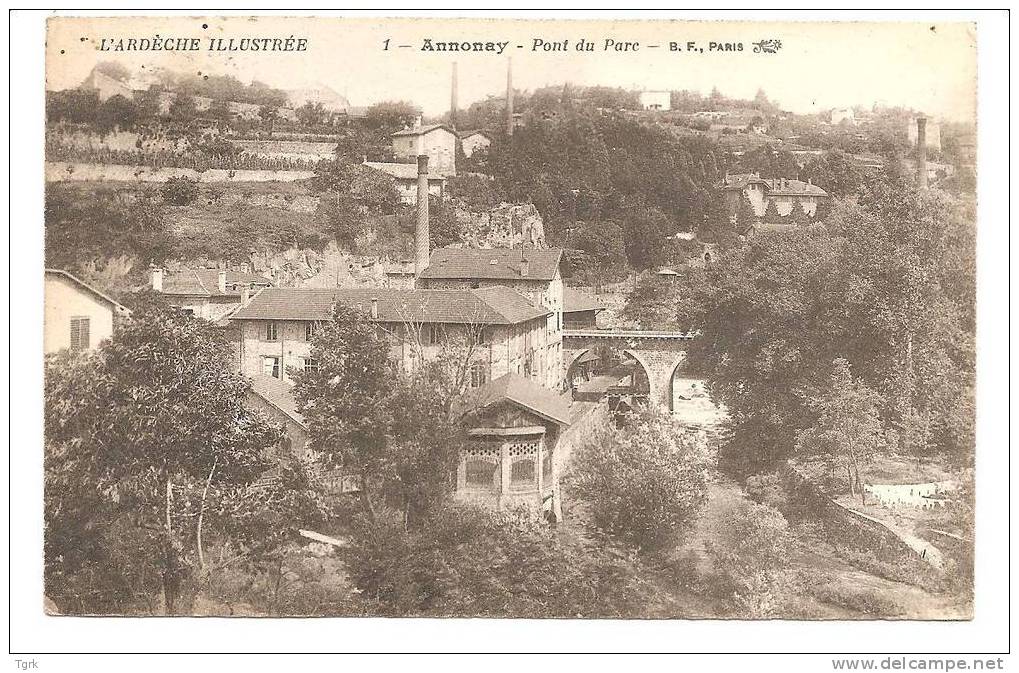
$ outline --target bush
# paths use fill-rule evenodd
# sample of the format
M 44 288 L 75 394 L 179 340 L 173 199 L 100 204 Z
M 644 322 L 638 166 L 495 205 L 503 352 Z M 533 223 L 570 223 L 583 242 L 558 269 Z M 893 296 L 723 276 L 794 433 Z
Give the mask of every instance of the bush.
M 788 504 L 787 494 L 784 488 L 779 474 L 774 472 L 755 475 L 748 477 L 744 489 L 748 497 L 756 502 L 776 509 L 784 513 Z
M 691 524 L 706 498 L 706 482 L 707 456 L 702 447 L 682 436 L 674 420 L 665 412 L 649 411 L 642 415 L 631 417 L 623 429 L 607 421 L 596 428 L 590 441 L 579 448 L 572 461 L 571 481 L 577 493 L 589 506 L 595 528 L 642 552 L 662 551 L 676 546 L 680 536 Z
M 796 577 L 784 569 L 790 552 L 791 540 L 787 523 L 782 514 L 773 508 L 761 504 L 739 501 L 725 510 L 705 547 L 721 582 L 727 587 L 744 618 L 769 618 L 777 616 L 782 607 L 796 592 Z
M 172 205 L 184 206 L 189 205 L 197 200 L 200 192 L 198 182 L 184 176 L 169 178 L 160 190 L 160 193 L 165 201 Z
M 437 507 L 419 525 L 407 530 L 399 513 L 391 510 L 379 514 L 373 522 L 363 515 L 353 516 L 352 547 L 344 553 L 352 581 L 366 601 L 366 613 L 396 616 L 525 617 L 534 618 L 567 617 L 637 617 L 647 615 L 655 596 L 651 586 L 639 577 L 633 560 L 603 544 L 586 546 L 560 536 L 524 512 L 496 512 L 465 504 L 447 504 Z

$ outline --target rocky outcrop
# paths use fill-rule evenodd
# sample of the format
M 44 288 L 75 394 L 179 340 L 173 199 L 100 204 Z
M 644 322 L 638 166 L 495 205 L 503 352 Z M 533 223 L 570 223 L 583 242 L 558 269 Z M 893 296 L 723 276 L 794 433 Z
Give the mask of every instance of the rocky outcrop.
M 477 213 L 457 208 L 456 216 L 463 228 L 463 247 L 481 248 L 510 247 L 522 245 L 541 248 L 546 247 L 545 234 L 542 218 L 533 204 L 529 203 L 520 204 L 502 203 L 486 213 Z

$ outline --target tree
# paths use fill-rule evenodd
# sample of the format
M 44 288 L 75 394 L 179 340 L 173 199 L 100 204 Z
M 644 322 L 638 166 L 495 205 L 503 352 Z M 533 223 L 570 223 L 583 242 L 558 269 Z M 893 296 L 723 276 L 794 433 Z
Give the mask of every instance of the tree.
M 189 205 L 197 200 L 200 193 L 200 189 L 197 181 L 185 176 L 170 177 L 159 190 L 165 202 L 173 205 L 182 206 Z
M 741 193 L 737 205 L 735 213 L 735 219 L 736 233 L 740 234 L 744 234 L 753 228 L 758 221 L 753 207 L 746 193 Z
M 861 502 L 865 503 L 865 494 L 860 475 L 860 466 L 884 445 L 884 430 L 878 413 L 881 397 L 864 384 L 853 378 L 848 361 L 842 358 L 834 360 L 829 388 L 812 405 L 818 416 L 817 423 L 800 433 L 797 449 L 802 454 L 824 456 L 834 468 L 841 463 L 846 467 L 851 495 L 860 494 Z
M 169 105 L 168 113 L 171 120 L 182 123 L 189 123 L 198 117 L 198 111 L 196 102 L 193 96 L 182 93 L 178 93 Z
M 707 458 L 702 447 L 681 436 L 678 426 L 666 412 L 651 410 L 630 419 L 623 429 L 608 421 L 596 427 L 590 440 L 578 448 L 571 462 L 570 481 L 572 488 L 589 506 L 593 523 L 598 529 L 643 553 L 663 551 L 674 547 L 679 537 L 689 526 L 706 498 L 706 477 Z
M 571 246 L 566 252 L 566 256 L 574 282 L 586 285 L 598 285 L 615 282 L 625 278 L 627 257 L 625 252 L 623 232 L 614 221 L 584 221 L 578 222 L 569 239 Z
M 826 191 L 831 198 L 839 198 L 857 195 L 863 186 L 863 171 L 854 161 L 852 157 L 841 150 L 835 149 L 815 158 L 804 167 L 804 177 L 812 180 L 814 184 Z
M 300 123 L 306 127 L 313 128 L 322 125 L 326 118 L 326 112 L 322 102 L 308 102 L 296 109 L 295 113 Z
M 135 124 L 139 116 L 138 108 L 133 102 L 118 94 L 110 97 L 100 105 L 96 113 L 96 126 L 100 133 L 104 135 L 114 130 L 130 130 Z
M 174 614 L 198 571 L 208 564 L 202 545 L 214 537 L 231 548 L 237 560 L 257 554 L 297 531 L 303 504 L 313 498 L 302 470 L 280 469 L 281 481 L 264 489 L 253 489 L 254 482 L 272 465 L 281 431 L 244 405 L 249 386 L 245 378 L 226 369 L 231 350 L 220 332 L 205 321 L 193 319 L 153 301 L 138 303 L 134 315 L 92 354 L 62 354 L 47 360 L 45 412 L 46 448 L 47 578 L 55 580 L 97 568 L 114 553 L 135 572 L 147 572 L 146 590 L 161 589 L 167 614 Z M 274 530 L 259 525 L 270 512 L 280 513 Z M 97 593 L 108 600 L 117 587 L 105 587 Z M 66 534 L 83 535 L 86 549 L 74 549 L 80 541 Z M 130 584 L 119 592 L 125 600 L 132 593 Z
M 268 128 L 268 134 L 271 139 L 274 129 L 275 123 L 279 117 L 279 111 L 277 106 L 266 104 L 260 106 L 258 113 L 259 118 Z
M 785 218 L 779 214 L 775 200 L 768 198 L 767 203 L 763 217 L 763 222 L 770 224 L 777 224 L 782 223 Z
M 372 105 L 365 111 L 365 122 L 370 126 L 392 132 L 413 124 L 420 113 L 418 108 L 412 103 L 405 101 L 383 101 Z

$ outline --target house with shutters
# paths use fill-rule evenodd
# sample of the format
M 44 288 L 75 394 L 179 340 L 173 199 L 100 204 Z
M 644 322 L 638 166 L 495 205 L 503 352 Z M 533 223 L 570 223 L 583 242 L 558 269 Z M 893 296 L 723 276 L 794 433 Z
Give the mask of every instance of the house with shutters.
M 746 196 L 757 218 L 763 218 L 771 203 L 779 216 L 790 216 L 795 208 L 800 209 L 813 218 L 819 204 L 828 198 L 827 192 L 812 183 L 812 180 L 804 181 L 785 178 L 761 178 L 757 172 L 747 174 L 726 174 L 721 182 L 716 185 L 730 213 L 735 213 L 740 199 Z
M 57 269 L 45 269 L 44 336 L 44 353 L 48 354 L 67 349 L 74 352 L 84 351 L 96 348 L 98 344 L 112 335 L 117 320 L 129 315 L 130 311 L 104 293 L 66 271 Z
M 546 351 L 542 359 L 545 364 L 542 385 L 550 389 L 557 390 L 562 388 L 564 374 L 562 368 L 562 342 L 564 295 L 564 285 L 561 269 L 563 250 L 559 248 L 540 249 L 526 248 L 471 249 L 446 247 L 433 250 L 426 268 L 420 272 L 417 281 L 419 288 L 435 290 L 464 290 L 500 287 L 508 288 L 527 298 L 530 302 L 547 310 L 545 347 Z
M 438 176 L 445 177 L 456 175 L 455 157 L 458 137 L 454 130 L 445 124 L 421 125 L 419 118 L 415 126 L 391 134 L 392 151 L 397 161 L 416 162 L 418 156 L 424 155 L 429 157 L 429 170 Z
M 342 305 L 361 311 L 382 328 L 391 342 L 391 356 L 408 372 L 423 362 L 435 359 L 445 352 L 468 358 L 470 385 L 476 388 L 509 372 L 543 383 L 547 369 L 547 318 L 550 311 L 505 286 L 465 290 L 440 290 L 381 288 L 268 288 L 260 291 L 228 318 L 238 337 L 237 353 L 239 370 L 249 376 L 263 375 L 290 382 L 293 371 L 318 367 L 311 354 L 311 342 L 319 325 L 332 319 L 334 305 Z

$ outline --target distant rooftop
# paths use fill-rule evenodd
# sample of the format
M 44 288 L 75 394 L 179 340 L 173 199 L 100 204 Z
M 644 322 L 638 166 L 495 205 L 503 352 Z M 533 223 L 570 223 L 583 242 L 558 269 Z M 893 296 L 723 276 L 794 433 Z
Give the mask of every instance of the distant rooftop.
M 378 162 L 364 162 L 363 165 L 376 170 L 386 173 L 399 180 L 417 180 L 417 167 L 416 163 Z M 428 180 L 443 180 L 445 176 L 429 171 Z
M 460 403 L 465 410 L 477 411 L 502 401 L 507 400 L 524 407 L 543 417 L 560 425 L 570 425 L 570 395 L 558 393 L 543 387 L 533 381 L 513 372 L 509 372 L 475 390 L 466 392 Z
M 564 313 L 586 311 L 593 311 L 602 310 L 606 308 L 606 304 L 593 295 L 568 287 L 565 287 L 563 296 L 564 304 Z
M 443 129 L 450 133 L 455 133 L 452 128 L 445 124 L 433 124 L 431 125 L 426 125 L 404 129 L 391 134 L 391 137 L 412 136 L 424 135 L 437 130 Z
M 563 252 L 561 248 L 540 249 L 506 248 L 480 249 L 452 248 L 446 247 L 433 250 L 429 261 L 429 265 L 421 274 L 421 278 L 442 279 L 524 279 L 549 281 L 553 279 L 559 267 Z M 527 260 L 527 276 L 521 275 L 521 260 Z
M 267 287 L 273 284 L 271 280 L 256 274 L 237 271 L 225 271 L 226 277 L 226 292 L 219 292 L 218 281 L 219 269 L 209 268 L 192 269 L 188 268 L 175 273 L 165 273 L 162 294 L 210 297 L 217 296 L 240 296 L 242 287 L 258 286 Z

